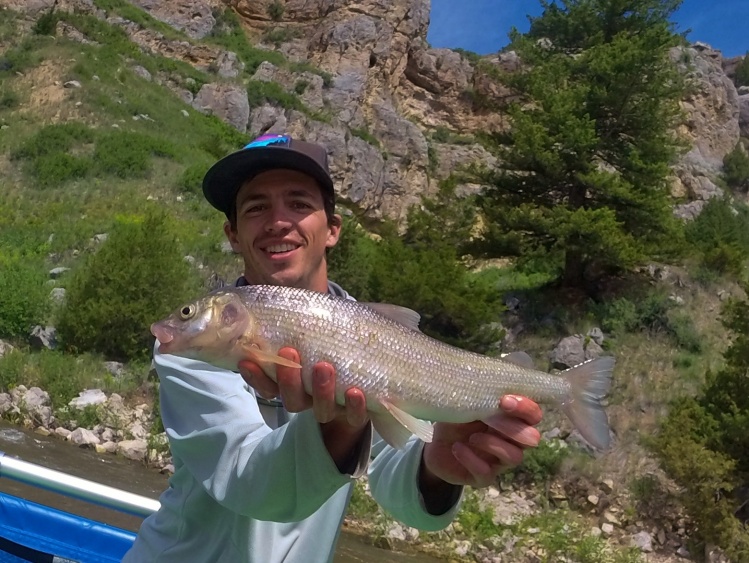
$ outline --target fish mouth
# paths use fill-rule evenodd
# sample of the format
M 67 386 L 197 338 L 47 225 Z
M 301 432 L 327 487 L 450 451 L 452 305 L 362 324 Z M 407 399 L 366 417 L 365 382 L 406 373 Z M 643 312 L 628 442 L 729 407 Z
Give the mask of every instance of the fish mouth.
M 168 352 L 170 348 L 170 343 L 174 342 L 175 335 L 173 331 L 162 323 L 156 322 L 151 325 L 150 330 L 159 342 L 159 352 L 164 353 Z

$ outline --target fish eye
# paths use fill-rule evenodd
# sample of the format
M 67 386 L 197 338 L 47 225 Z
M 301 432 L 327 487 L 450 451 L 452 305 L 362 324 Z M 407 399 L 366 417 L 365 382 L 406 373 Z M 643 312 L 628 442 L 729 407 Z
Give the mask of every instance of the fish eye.
M 181 308 L 180 311 L 180 317 L 184 320 L 186 320 L 192 317 L 195 313 L 195 306 L 191 304 L 190 305 L 186 305 Z

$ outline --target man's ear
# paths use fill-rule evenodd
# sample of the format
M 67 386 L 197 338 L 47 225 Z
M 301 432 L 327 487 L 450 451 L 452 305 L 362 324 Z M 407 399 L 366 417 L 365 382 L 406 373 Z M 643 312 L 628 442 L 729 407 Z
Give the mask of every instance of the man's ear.
M 238 254 L 240 253 L 240 247 L 236 231 L 232 228 L 231 223 L 227 220 L 224 224 L 224 231 L 227 238 L 231 246 L 233 251 Z
M 326 242 L 326 247 L 330 248 L 334 247 L 337 243 L 339 239 L 342 226 L 342 217 L 338 214 L 334 214 L 331 219 L 328 226 L 329 233 Z

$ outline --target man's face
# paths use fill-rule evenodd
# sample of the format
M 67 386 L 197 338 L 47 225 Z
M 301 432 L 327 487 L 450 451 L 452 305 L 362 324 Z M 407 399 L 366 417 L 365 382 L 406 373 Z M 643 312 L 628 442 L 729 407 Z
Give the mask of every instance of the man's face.
M 233 249 L 243 256 L 245 267 L 244 276 L 250 284 L 262 284 L 281 285 L 327 292 L 327 277 L 326 248 L 333 247 L 338 241 L 341 221 L 339 215 L 329 224 L 324 208 L 321 190 L 316 180 L 298 171 L 278 169 L 264 172 L 245 182 L 238 192 L 236 200 L 237 219 L 235 232 L 226 222 L 224 229 Z

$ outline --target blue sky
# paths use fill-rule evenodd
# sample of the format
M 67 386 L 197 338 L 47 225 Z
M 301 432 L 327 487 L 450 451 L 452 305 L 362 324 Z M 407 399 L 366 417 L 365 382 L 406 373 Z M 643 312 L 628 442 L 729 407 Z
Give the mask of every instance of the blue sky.
M 507 44 L 509 31 L 513 25 L 523 32 L 528 30 L 527 15 L 540 16 L 540 4 L 535 0 L 431 0 L 431 21 L 427 39 L 433 47 L 461 48 L 481 54 L 494 53 Z M 687 37 L 691 42 L 702 41 L 721 51 L 724 57 L 743 55 L 749 50 L 749 0 L 684 0 L 680 8 L 672 18 L 677 25 L 676 29 L 681 32 L 691 29 Z

